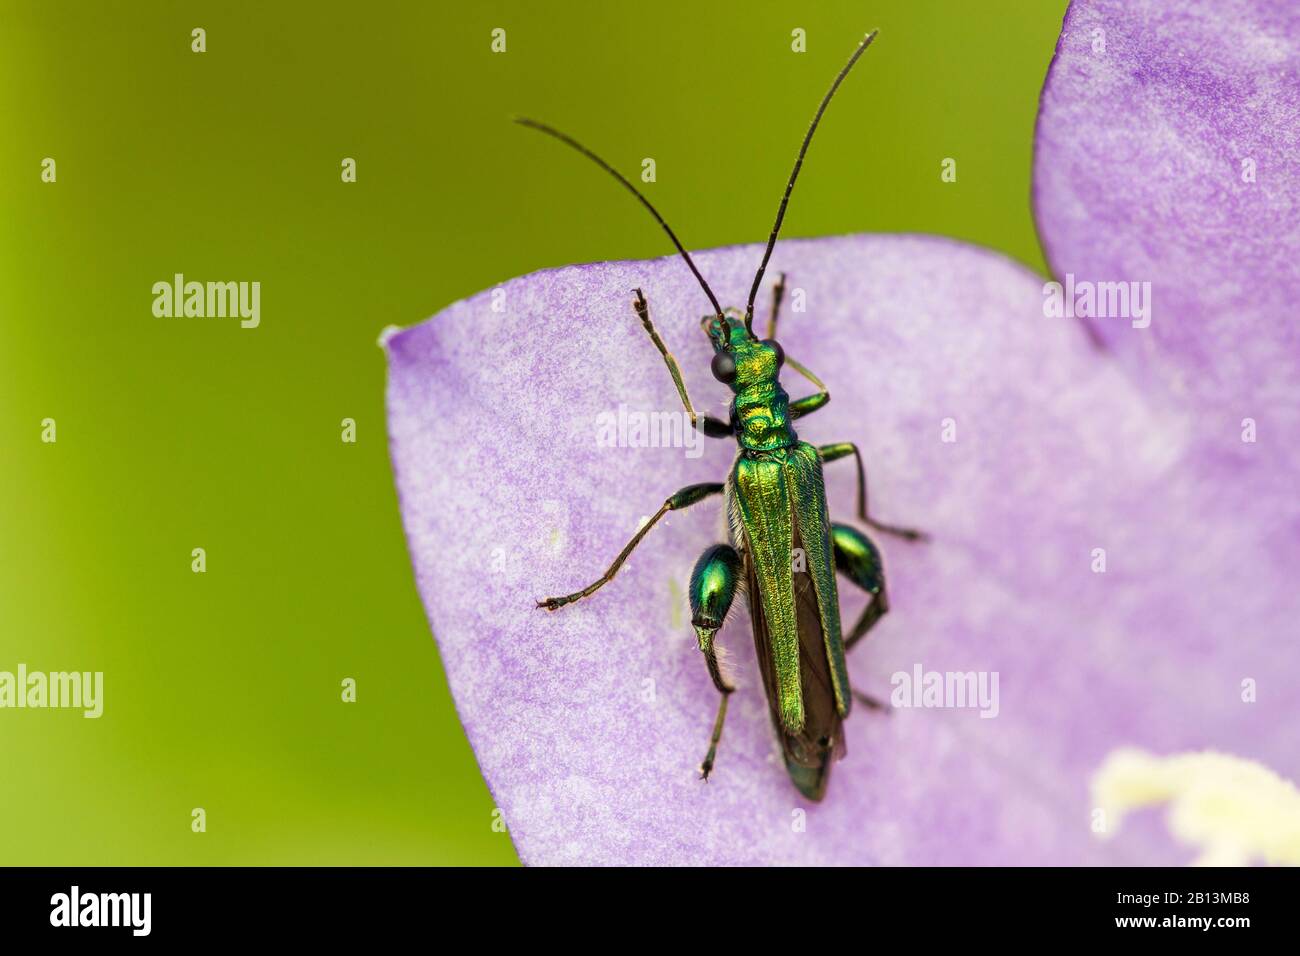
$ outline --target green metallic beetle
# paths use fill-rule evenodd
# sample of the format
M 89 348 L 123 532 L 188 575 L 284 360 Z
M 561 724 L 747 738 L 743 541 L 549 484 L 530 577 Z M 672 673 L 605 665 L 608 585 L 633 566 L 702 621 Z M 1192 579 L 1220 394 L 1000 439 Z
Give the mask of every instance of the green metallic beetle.
M 792 422 L 825 406 L 830 396 L 822 381 L 794 359 L 787 358 L 774 337 L 786 276 L 776 283 L 766 338 L 760 341 L 752 330 L 754 303 L 806 151 L 822 115 L 841 82 L 876 35 L 874 31 L 861 42 L 824 97 L 804 138 L 742 318 L 734 310 L 724 311 L 683 245 L 649 201 L 624 177 L 588 149 L 549 126 L 522 118 L 517 122 L 553 136 L 592 159 L 629 189 L 660 223 L 698 280 L 715 311 L 701 323 L 713 346 L 712 374 L 733 391 L 728 422 L 695 413 L 676 361 L 653 326 L 643 291 L 635 290 L 634 310 L 667 365 L 692 425 L 711 438 L 735 437 L 739 450 L 727 482 L 691 485 L 672 495 L 640 529 L 596 582 L 573 594 L 542 599 L 537 606 L 551 611 L 589 596 L 610 580 L 659 518 L 718 494 L 725 494 L 731 543 L 711 546 L 695 563 L 689 590 L 693 625 L 712 680 L 721 698 L 701 776 L 706 780 L 713 766 L 732 688 L 719 668 L 714 642 L 739 587 L 746 592 L 756 650 L 773 721 L 791 779 L 803 795 L 817 801 L 824 796 L 832 760 L 845 752 L 842 726 L 854 698 L 878 710 L 884 705 L 851 690 L 844 656 L 889 609 L 882 564 L 876 545 L 854 527 L 830 522 L 822 472 L 822 464 L 853 455 L 858 465 L 858 518 L 869 527 L 916 541 L 922 533 L 879 523 L 867 514 L 865 473 L 860 452 L 852 442 L 815 446 L 798 439 Z M 836 579 L 836 570 L 872 597 L 848 635 L 842 634 Z M 786 363 L 818 387 L 817 393 L 791 402 L 778 378 Z

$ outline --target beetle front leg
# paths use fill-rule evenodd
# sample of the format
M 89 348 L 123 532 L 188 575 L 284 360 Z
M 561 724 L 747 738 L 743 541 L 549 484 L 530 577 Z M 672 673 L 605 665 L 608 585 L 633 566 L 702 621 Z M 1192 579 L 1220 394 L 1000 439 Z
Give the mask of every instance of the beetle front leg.
M 867 509 L 867 487 L 865 471 L 861 454 L 855 443 L 848 442 L 823 445 L 818 448 L 824 464 L 851 455 L 855 456 L 858 475 L 858 516 L 861 521 L 874 529 L 912 541 L 927 540 L 928 536 L 923 531 L 890 525 L 877 521 L 869 516 Z
M 626 559 L 654 525 L 668 512 L 685 508 L 713 495 L 723 492 L 724 485 L 720 483 L 705 483 L 685 487 L 669 497 L 650 519 L 639 529 L 599 579 L 580 591 L 560 597 L 548 597 L 537 601 L 537 607 L 553 610 L 587 597 L 612 579 Z
M 828 389 L 822 380 L 791 356 L 787 355 L 785 360 L 787 364 L 817 387 L 819 392 L 791 402 L 789 406 L 789 413 L 791 420 L 803 417 L 823 407 L 829 403 L 830 397 Z
M 723 677 L 717 659 L 714 638 L 724 621 L 733 599 L 741 572 L 741 563 L 738 553 L 730 545 L 720 544 L 707 549 L 696 562 L 690 579 L 689 594 L 693 626 L 696 632 L 699 647 L 705 657 L 710 676 L 721 697 L 708 752 L 700 768 L 702 779 L 707 780 L 713 767 L 725 719 L 729 697 L 734 690 Z
M 693 427 L 699 427 L 706 436 L 717 438 L 731 437 L 734 433 L 731 424 L 708 415 L 697 415 L 690 400 L 678 363 L 659 335 L 650 318 L 646 299 L 641 289 L 633 289 L 635 295 L 634 308 L 641 322 L 666 364 Z

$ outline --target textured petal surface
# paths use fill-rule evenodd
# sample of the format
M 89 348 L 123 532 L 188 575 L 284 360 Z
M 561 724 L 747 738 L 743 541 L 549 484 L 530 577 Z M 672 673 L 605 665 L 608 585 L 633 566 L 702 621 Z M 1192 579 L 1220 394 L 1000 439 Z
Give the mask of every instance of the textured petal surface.
M 1195 428 L 1212 444 L 1240 432 L 1244 417 L 1257 421 L 1259 446 L 1235 449 L 1241 466 L 1266 456 L 1292 469 L 1300 464 L 1300 448 L 1284 436 L 1300 437 L 1300 411 L 1295 384 L 1300 377 L 1300 333 L 1295 322 L 1300 280 L 1300 5 L 1291 0 L 1075 0 L 1069 10 L 1042 98 L 1035 162 L 1035 202 L 1041 237 L 1055 275 L 1081 282 L 1150 282 L 1150 327 L 1138 328 L 1121 315 L 1091 319 L 1096 333 L 1170 400 L 1196 405 L 1200 419 Z
M 1261 761 L 1293 779 L 1300 771 L 1294 656 L 1296 516 L 1265 496 L 1234 489 L 1190 442 L 1195 415 L 1166 402 L 1151 403 L 1118 365 L 1098 354 L 1076 324 L 1043 316 L 1042 279 L 992 253 L 931 237 L 869 236 L 783 242 L 772 262 L 793 287 L 780 336 L 787 350 L 828 381 L 832 403 L 800 424 L 801 438 L 860 443 L 867 461 L 873 514 L 927 528 L 935 540 L 921 546 L 878 536 L 889 570 L 893 611 L 849 658 L 854 686 L 887 697 L 895 671 L 997 672 L 998 716 L 984 720 L 975 709 L 900 708 L 886 717 L 857 708 L 824 804 L 806 805 L 784 776 L 763 699 L 745 613 L 735 613 L 720 637 L 738 685 L 713 778 L 697 779 L 717 701 L 690 628 L 685 587 L 694 558 L 723 536 L 720 507 L 707 501 L 656 526 L 614 581 L 588 600 L 551 614 L 533 609 L 535 598 L 574 590 L 596 578 L 648 514 L 679 486 L 724 477 L 735 445 L 712 440 L 702 449 L 600 446 L 600 415 L 679 409 L 669 374 L 632 313 L 630 289 L 640 286 L 701 410 L 725 416 L 724 389 L 708 375 L 709 346 L 698 326 L 705 299 L 677 259 L 567 267 L 510 281 L 388 338 L 390 447 L 415 574 L 469 739 L 526 864 L 589 863 L 1171 863 L 1190 859 L 1153 818 L 1128 820 L 1120 838 L 1103 844 L 1090 835 L 1089 776 L 1115 746 L 1136 745 L 1158 753 L 1210 747 Z M 723 303 L 743 303 L 761 249 L 741 246 L 697 255 Z M 826 469 L 833 519 L 852 521 L 853 466 L 839 461 Z M 842 584 L 845 618 L 854 619 L 864 600 Z M 1242 680 L 1258 680 L 1259 703 L 1242 703 Z M 1106 551 L 1106 572 L 1094 572 L 1098 547 Z

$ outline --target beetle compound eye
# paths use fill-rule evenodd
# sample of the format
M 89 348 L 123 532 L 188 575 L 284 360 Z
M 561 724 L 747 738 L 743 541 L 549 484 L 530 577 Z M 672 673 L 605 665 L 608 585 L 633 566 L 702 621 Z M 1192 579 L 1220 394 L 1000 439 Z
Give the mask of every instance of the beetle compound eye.
M 778 367 L 784 366 L 785 356 L 782 346 L 774 339 L 764 340 L 763 344 L 772 350 L 775 354 L 776 363 Z
M 714 356 L 711 363 L 712 374 L 718 381 L 729 384 L 735 380 L 736 374 L 736 363 L 733 355 L 728 352 L 717 352 Z

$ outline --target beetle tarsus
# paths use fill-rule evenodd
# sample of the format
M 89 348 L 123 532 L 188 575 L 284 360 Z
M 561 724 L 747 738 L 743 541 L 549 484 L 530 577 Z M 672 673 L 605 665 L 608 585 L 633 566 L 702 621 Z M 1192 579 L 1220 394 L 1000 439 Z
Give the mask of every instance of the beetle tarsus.
M 869 709 L 887 714 L 892 713 L 893 708 L 887 703 L 857 690 L 852 691 L 854 699 Z
M 899 527 L 882 523 L 867 517 L 863 522 L 875 530 L 898 537 L 911 542 L 924 542 L 930 540 L 930 536 L 926 532 L 915 529 Z

